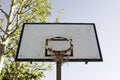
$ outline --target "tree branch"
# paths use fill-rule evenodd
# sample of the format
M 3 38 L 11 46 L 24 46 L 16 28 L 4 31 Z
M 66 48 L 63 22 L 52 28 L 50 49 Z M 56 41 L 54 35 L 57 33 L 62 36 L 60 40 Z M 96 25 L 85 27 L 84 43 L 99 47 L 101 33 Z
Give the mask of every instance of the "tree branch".
M 20 27 L 16 27 L 9 35 L 7 35 L 6 39 L 12 35 L 14 34 L 14 32 Z M 15 26 L 17 26 L 16 24 Z
M 4 10 L 0 8 L 0 10 L 6 17 L 7 19 L 8 17 L 8 15 Z
M 14 3 L 14 0 L 13 0 L 11 4 L 9 15 L 9 18 L 11 13 L 12 12 L 12 8 Z
M 15 0 L 12 0 L 11 3 L 10 10 L 8 14 L 7 23 L 8 21 L 6 28 L 6 32 L 9 32 L 9 25 L 11 25 L 11 19 L 10 21 L 11 16 L 14 3 Z
M 32 8 L 30 8 L 25 11 L 17 14 L 23 14 L 30 10 Z
M 17 13 L 16 13 L 13 18 L 11 22 L 10 23 L 10 24 L 13 23 L 16 17 Z
M 0 34 L 0 39 L 3 40 L 2 36 Z
M 15 31 L 21 27 L 17 26 L 20 25 L 22 23 L 24 22 L 22 22 L 18 23 L 18 18 L 17 16 L 17 21 L 15 26 L 16 26 L 14 30 L 8 35 L 7 36 L 5 39 L 6 39 L 14 34 Z
M 0 26 L 0 30 L 5 33 L 7 33 L 1 28 Z

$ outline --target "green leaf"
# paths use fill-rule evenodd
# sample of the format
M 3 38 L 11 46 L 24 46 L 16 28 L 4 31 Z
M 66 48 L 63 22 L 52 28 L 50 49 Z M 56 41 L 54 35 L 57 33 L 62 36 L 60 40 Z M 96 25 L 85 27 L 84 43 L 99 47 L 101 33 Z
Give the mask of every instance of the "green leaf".
M 59 23 L 60 21 L 60 17 L 57 17 L 56 19 L 56 23 Z

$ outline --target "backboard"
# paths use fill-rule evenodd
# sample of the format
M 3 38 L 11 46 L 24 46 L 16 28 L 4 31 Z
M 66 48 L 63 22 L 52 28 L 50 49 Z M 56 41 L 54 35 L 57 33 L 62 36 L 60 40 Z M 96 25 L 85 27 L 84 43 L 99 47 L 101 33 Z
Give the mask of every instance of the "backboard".
M 64 55 L 64 58 L 66 58 L 69 53 L 69 61 L 88 61 L 102 61 L 102 57 L 101 52 L 97 35 L 95 25 L 94 23 L 44 23 L 24 23 L 23 26 L 19 42 L 19 44 L 16 57 L 15 60 L 18 61 L 54 61 L 52 55 L 51 57 L 51 53 L 47 50 L 46 46 L 56 50 L 61 50 L 68 49 L 72 43 L 72 49 Z

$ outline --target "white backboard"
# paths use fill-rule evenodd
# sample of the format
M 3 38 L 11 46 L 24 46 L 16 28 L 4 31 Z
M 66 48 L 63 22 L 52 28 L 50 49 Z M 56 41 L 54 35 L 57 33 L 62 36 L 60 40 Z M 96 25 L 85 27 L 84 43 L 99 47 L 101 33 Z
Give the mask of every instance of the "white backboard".
M 25 23 L 23 26 L 20 38 L 20 40 L 16 57 L 15 61 L 54 61 L 52 56 L 50 55 L 49 51 L 47 51 L 45 47 L 46 47 L 46 40 L 51 38 L 53 37 L 57 37 L 59 36 L 68 38 L 72 40 L 73 48 L 70 53 L 71 55 L 69 57 L 69 61 L 102 61 L 102 57 L 99 44 L 97 35 L 95 25 L 94 23 L 48 23 L 44 24 L 40 23 Z M 66 40 L 61 41 L 57 40 L 59 41 L 53 41 L 49 42 L 50 46 L 52 43 L 52 47 L 56 48 L 55 49 L 59 48 L 61 49 L 68 48 L 69 46 L 69 42 L 68 44 Z M 55 45 L 56 47 L 54 47 Z M 65 55 L 64 57 L 66 57 Z

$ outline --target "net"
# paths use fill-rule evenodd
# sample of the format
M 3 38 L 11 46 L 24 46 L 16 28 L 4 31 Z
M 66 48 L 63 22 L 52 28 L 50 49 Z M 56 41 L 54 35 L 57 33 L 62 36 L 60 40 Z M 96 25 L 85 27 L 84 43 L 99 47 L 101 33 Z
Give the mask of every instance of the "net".
M 61 63 L 65 62 L 65 60 L 69 61 L 69 59 L 70 53 L 73 48 L 72 40 L 64 37 L 52 37 L 54 38 L 47 39 L 46 46 L 47 51 L 48 50 L 51 55 L 52 57 L 53 55 L 53 61 L 54 59 L 57 63 L 57 60 L 59 62 L 63 62 Z M 53 48 L 48 45 L 49 43 L 47 42 L 52 41 L 54 40 L 59 41 L 59 40 L 63 40 L 69 42 L 69 47 L 65 49 L 64 48 L 59 50 L 55 48 Z M 68 57 L 66 58 L 66 60 L 64 56 Z M 63 45 L 59 45 L 57 46 L 61 46 Z M 67 44 L 62 44 L 65 45 Z M 57 45 L 57 44 L 56 43 L 56 45 Z

